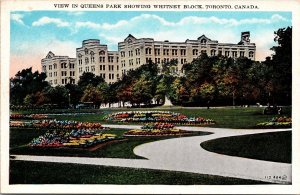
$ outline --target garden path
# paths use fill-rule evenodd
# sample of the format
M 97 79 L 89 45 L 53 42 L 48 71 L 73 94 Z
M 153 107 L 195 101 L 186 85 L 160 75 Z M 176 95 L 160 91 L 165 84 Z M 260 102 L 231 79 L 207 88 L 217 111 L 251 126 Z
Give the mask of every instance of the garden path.
M 147 158 L 148 159 L 130 159 L 108 158 L 65 157 L 45 156 L 15 155 L 15 160 L 49 162 L 72 163 L 98 165 L 112 166 L 153 169 L 188 172 L 222 176 L 263 181 L 275 183 L 290 184 L 292 179 L 292 165 L 287 163 L 282 163 L 258 160 L 219 154 L 207 151 L 200 146 L 202 142 L 223 137 L 235 136 L 260 133 L 284 131 L 290 131 L 290 129 L 272 129 L 250 130 L 228 129 L 201 127 L 178 127 L 178 128 L 191 131 L 204 131 L 214 133 L 209 135 L 201 136 L 183 137 L 157 141 L 140 145 L 134 148 L 134 154 Z M 103 125 L 105 126 L 115 128 L 124 128 L 129 129 L 142 127 L 135 125 Z

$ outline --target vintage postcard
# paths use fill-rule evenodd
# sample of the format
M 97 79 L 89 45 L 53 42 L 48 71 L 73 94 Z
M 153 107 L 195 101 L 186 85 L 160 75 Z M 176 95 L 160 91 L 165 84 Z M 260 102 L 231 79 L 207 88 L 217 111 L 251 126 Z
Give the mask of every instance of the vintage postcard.
M 176 194 L 189 193 L 203 194 L 212 193 L 299 194 L 299 135 L 297 118 L 299 117 L 298 86 L 299 39 L 300 1 L 163 1 L 159 2 L 139 1 L 51 1 L 33 0 L 17 1 L 1 0 L 1 193 L 63 193 L 67 194 L 106 193 L 172 193 Z

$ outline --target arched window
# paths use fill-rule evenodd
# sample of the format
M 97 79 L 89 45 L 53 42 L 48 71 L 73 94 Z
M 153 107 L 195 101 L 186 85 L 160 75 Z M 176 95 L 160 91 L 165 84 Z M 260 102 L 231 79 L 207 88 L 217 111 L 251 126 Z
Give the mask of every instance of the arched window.
M 99 53 L 99 55 L 105 55 L 105 51 L 103 50 L 102 49 Z
M 85 50 L 85 55 L 89 54 L 88 53 L 88 49 L 86 47 L 85 49 L 84 52 Z
M 206 44 L 207 40 L 205 39 L 203 39 L 199 42 L 201 42 L 201 44 Z

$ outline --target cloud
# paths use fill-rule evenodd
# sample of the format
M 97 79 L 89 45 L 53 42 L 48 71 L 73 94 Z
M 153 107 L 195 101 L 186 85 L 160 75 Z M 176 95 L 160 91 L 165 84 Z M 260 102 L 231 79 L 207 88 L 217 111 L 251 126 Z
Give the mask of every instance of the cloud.
M 48 24 L 54 24 L 58 27 L 67 27 L 71 25 L 67 22 L 60 20 L 62 19 L 56 18 L 43 17 L 38 20 L 33 22 L 32 25 L 33 26 L 42 26 Z
M 189 16 L 183 18 L 176 22 L 172 22 L 165 19 L 159 16 L 152 14 L 142 14 L 132 18 L 128 20 L 121 20 L 113 24 L 105 23 L 97 23 L 88 21 L 84 22 L 76 22 L 75 25 L 76 28 L 88 28 L 100 30 L 109 30 L 121 28 L 128 26 L 132 26 L 134 24 L 146 24 L 149 22 L 154 23 L 158 22 L 160 26 L 169 27 L 180 27 L 188 25 L 214 24 L 223 25 L 230 27 L 231 26 L 236 26 L 252 24 L 269 24 L 282 21 L 288 21 L 286 18 L 278 14 L 274 14 L 269 18 L 257 18 L 241 19 L 239 20 L 231 18 L 230 19 L 224 18 L 220 18 L 213 16 L 209 17 Z
M 22 19 L 23 19 L 24 16 L 21 14 L 11 14 L 11 20 L 12 20 L 22 25 L 25 25 Z

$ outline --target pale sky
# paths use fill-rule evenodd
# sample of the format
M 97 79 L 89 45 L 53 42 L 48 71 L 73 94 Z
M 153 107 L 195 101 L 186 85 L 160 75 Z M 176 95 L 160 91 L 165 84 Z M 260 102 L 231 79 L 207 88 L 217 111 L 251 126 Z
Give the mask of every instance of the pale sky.
M 172 11 L 168 12 L 120 12 L 116 11 L 112 12 L 104 11 L 75 12 L 61 11 L 38 11 L 24 12 L 19 11 L 11 13 L 11 53 L 10 76 L 14 76 L 16 72 L 25 68 L 33 67 L 33 70 L 41 70 L 41 59 L 45 57 L 50 50 L 57 55 L 67 55 L 75 58 L 76 48 L 81 46 L 82 40 L 89 39 L 100 39 L 101 44 L 107 44 L 109 49 L 117 51 L 117 44 L 131 34 L 137 38 L 153 38 L 159 41 L 167 40 L 172 41 L 184 41 L 187 39 L 195 39 L 204 34 L 210 39 L 219 41 L 221 43 L 238 43 L 240 40 L 240 35 L 242 31 L 250 31 L 250 35 L 251 42 L 256 43 L 257 51 L 256 56 L 256 60 L 261 61 L 272 54 L 271 47 L 275 45 L 274 38 L 274 31 L 292 25 L 292 16 L 291 12 L 176 12 Z

